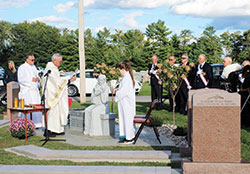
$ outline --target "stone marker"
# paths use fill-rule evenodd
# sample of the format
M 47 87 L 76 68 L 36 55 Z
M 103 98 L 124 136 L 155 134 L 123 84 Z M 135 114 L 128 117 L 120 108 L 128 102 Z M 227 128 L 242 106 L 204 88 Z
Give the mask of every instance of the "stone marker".
M 250 173 L 250 163 L 241 163 L 241 159 L 240 122 L 240 96 L 236 93 L 228 93 L 227 91 L 216 89 L 202 89 L 198 90 L 190 90 L 188 102 L 189 118 L 188 128 L 189 148 L 192 149 L 192 161 L 183 161 L 182 166 L 183 170 L 183 174 L 216 174 L 232 173 L 237 174 L 246 174 Z
M 7 83 L 7 108 L 12 108 L 14 105 L 14 99 L 17 98 L 18 98 L 18 94 L 20 89 L 19 86 L 20 85 L 16 82 L 12 81 L 12 82 Z M 7 117 L 3 118 L 6 119 L 10 120 L 10 111 L 11 110 L 7 109 Z M 13 115 L 13 120 L 18 117 L 18 113 L 14 112 Z
M 239 94 L 235 93 L 229 93 L 223 90 L 214 90 L 207 93 L 206 92 L 200 93 L 196 93 L 193 95 L 193 99 L 192 103 L 193 107 L 192 136 L 192 158 L 194 162 L 240 162 L 241 147 L 240 134 L 240 98 Z

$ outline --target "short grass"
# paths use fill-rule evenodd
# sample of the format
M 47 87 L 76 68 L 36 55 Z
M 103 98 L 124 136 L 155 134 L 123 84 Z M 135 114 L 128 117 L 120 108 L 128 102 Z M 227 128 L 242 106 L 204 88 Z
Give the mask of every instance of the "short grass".
M 163 166 L 172 165 L 167 163 L 161 162 L 150 162 L 128 163 L 124 163 L 108 162 L 104 161 L 100 162 L 74 162 L 67 160 L 43 160 L 31 159 L 27 157 L 17 155 L 13 153 L 4 151 L 5 148 L 32 144 L 37 146 L 41 146 L 42 142 L 39 140 L 43 139 L 42 137 L 34 136 L 29 137 L 28 141 L 23 140 L 11 137 L 7 126 L 0 128 L 0 156 L 1 156 L 0 160 L 0 164 L 19 165 L 17 164 L 26 165 L 24 164 L 31 165 L 108 165 L 131 166 Z M 139 146 L 125 146 L 127 147 L 119 146 L 114 147 L 112 146 L 103 146 L 105 147 L 97 146 L 99 147 L 91 146 L 78 146 L 72 145 L 62 142 L 55 142 L 51 141 L 44 145 L 45 148 L 61 150 L 171 150 L 174 152 L 178 152 L 178 149 L 174 147 L 167 147 L 155 146 L 151 147 Z M 175 165 L 177 164 L 172 163 Z
M 137 95 L 138 96 L 150 96 L 151 94 L 151 90 L 150 83 L 148 82 L 144 82 L 142 85 L 142 89 L 140 91 Z
M 74 162 L 66 160 L 48 160 L 50 161 L 42 160 L 36 160 L 21 156 L 16 155 L 12 153 L 4 151 L 5 148 L 16 146 L 32 144 L 34 145 L 41 146 L 42 142 L 40 140 L 43 138 L 35 136 L 30 137 L 27 142 L 25 140 L 21 140 L 11 137 L 6 127 L 2 127 L 4 128 L 0 128 L 0 164 L 22 164 L 45 165 L 120 165 L 149 166 L 163 166 L 170 165 L 175 168 L 180 168 L 180 163 L 175 163 L 169 164 L 156 162 L 154 163 L 150 162 L 132 163 L 121 163 L 99 162 Z M 45 148 L 62 150 L 68 149 L 66 150 L 170 150 L 173 152 L 178 152 L 178 149 L 174 147 L 170 147 L 162 146 L 164 147 L 156 146 L 152 147 L 134 146 L 129 146 L 123 147 L 119 146 L 113 147 L 107 146 L 103 147 L 83 146 L 76 146 L 72 145 L 62 142 L 52 142 L 45 143 Z M 160 125 L 163 124 L 173 124 L 173 113 L 168 111 L 169 106 L 167 102 L 163 104 L 163 110 L 154 110 L 152 113 L 155 123 Z M 250 128 L 243 128 L 241 131 L 241 156 L 243 160 L 250 161 Z M 176 125 L 186 131 L 187 127 L 187 116 L 176 113 Z M 147 111 L 151 103 L 149 102 L 136 102 L 136 110 L 137 114 L 145 114 Z M 150 96 L 150 87 L 149 83 L 144 83 L 141 92 L 137 95 L 142 96 Z M 88 102 L 83 104 L 73 101 L 70 109 L 84 109 L 92 103 Z M 114 113 L 118 113 L 117 108 L 117 104 L 118 103 L 114 102 Z M 0 113 L 0 119 L 3 119 L 3 117 Z

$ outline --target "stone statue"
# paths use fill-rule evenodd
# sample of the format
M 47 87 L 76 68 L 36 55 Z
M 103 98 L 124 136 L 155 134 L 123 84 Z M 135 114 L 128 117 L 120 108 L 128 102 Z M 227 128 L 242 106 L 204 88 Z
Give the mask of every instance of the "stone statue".
M 101 74 L 98 78 L 98 81 L 93 90 L 91 96 L 91 101 L 92 105 L 91 105 L 85 109 L 85 127 L 84 134 L 92 136 L 99 136 L 103 135 L 102 128 L 101 120 L 100 115 L 103 114 L 108 114 L 109 112 L 109 104 L 108 102 L 109 88 L 106 82 L 106 76 Z

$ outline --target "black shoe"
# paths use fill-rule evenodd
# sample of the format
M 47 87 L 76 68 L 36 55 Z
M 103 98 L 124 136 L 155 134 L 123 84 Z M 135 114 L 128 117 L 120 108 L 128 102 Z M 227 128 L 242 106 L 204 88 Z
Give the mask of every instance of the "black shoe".
M 56 137 L 56 134 L 55 134 L 49 130 L 48 131 L 48 137 Z M 46 137 L 47 137 L 47 134 L 46 129 L 43 136 Z
M 52 132 L 53 134 L 58 135 L 65 135 L 65 132 L 58 133 Z
M 121 139 L 117 142 L 120 144 L 125 144 L 125 140 L 127 139 Z
M 130 140 L 125 139 L 125 144 L 134 144 L 135 141 L 134 138 Z

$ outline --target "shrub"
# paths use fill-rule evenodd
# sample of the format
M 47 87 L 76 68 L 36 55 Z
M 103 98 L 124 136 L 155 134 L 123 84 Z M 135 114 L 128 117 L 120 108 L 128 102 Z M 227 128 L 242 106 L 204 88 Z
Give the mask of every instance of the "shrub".
M 25 119 L 23 118 L 18 118 L 11 122 L 11 124 L 9 126 L 9 131 L 13 137 L 21 138 L 25 138 Z M 36 129 L 35 125 L 32 120 L 27 119 L 27 136 L 31 136 Z

